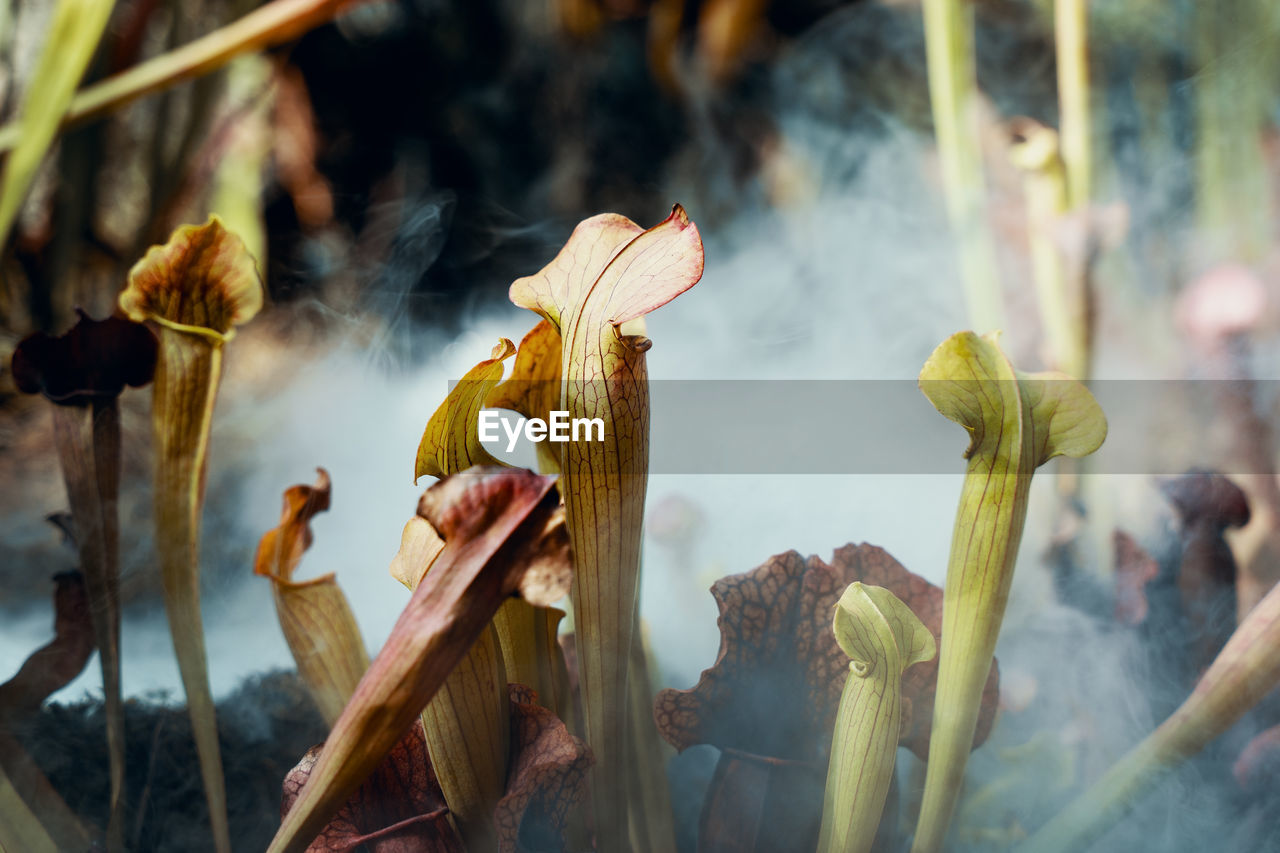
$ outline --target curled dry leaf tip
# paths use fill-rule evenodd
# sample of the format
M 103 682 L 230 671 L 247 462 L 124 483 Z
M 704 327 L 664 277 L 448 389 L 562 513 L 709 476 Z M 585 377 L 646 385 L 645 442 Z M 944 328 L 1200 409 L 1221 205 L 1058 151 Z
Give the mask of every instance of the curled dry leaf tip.
M 351 608 L 333 573 L 305 581 L 294 581 L 292 574 L 313 540 L 309 522 L 315 515 L 330 508 L 331 482 L 326 469 L 317 468 L 317 480 L 313 486 L 295 485 L 285 491 L 280 524 L 261 537 L 254 561 L 254 573 L 270 578 L 280 624 L 301 676 L 327 723 L 332 725 L 349 699 L 370 661 Z

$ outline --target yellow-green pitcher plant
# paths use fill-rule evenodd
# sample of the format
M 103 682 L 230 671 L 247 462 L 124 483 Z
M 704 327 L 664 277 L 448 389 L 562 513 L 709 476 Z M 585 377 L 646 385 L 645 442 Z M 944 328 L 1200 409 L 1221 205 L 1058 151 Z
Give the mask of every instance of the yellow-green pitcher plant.
M 893 778 L 901 718 L 901 681 L 903 672 L 912 665 L 932 659 L 937 652 L 934 636 L 915 613 L 889 590 L 855 581 L 843 592 L 835 610 L 834 633 L 840 648 L 851 660 L 836 719 L 827 778 L 818 853 L 864 853 L 871 850 Z
M 921 390 L 942 415 L 962 425 L 969 434 L 968 463 L 955 522 L 945 586 L 939 673 L 925 787 L 912 853 L 935 853 L 940 850 L 956 806 L 978 719 L 980 699 L 989 672 L 1008 598 L 1026 516 L 1031 480 L 1036 468 L 1055 456 L 1082 457 L 1095 451 L 1106 437 L 1106 419 L 1086 386 L 1060 373 L 1025 374 L 1015 370 L 998 346 L 996 334 L 983 336 L 961 331 L 940 344 L 923 367 L 919 379 Z

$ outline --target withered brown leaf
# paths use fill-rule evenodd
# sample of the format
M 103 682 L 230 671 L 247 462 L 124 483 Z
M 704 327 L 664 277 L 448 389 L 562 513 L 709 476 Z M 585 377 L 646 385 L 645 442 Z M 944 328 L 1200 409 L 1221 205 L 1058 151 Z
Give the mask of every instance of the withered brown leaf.
M 53 640 L 30 655 L 15 675 L 0 686 L 0 720 L 17 720 L 38 710 L 45 699 L 74 680 L 84 669 L 95 648 L 89 605 L 83 578 L 78 572 L 66 572 L 53 576 L 56 586 L 54 596 L 55 615 Z
M 842 591 L 854 580 L 886 588 L 908 605 L 941 643 L 942 590 L 907 570 L 881 547 L 850 544 L 836 550 L 830 564 L 815 556 L 806 559 L 793 550 L 773 557 L 754 570 L 720 579 L 711 589 L 720 609 L 721 646 L 716 662 L 691 690 L 662 690 L 655 703 L 655 720 L 665 739 L 680 750 L 702 743 L 776 759 L 825 762 L 849 658 L 839 649 L 831 625 L 831 613 Z M 922 758 L 927 758 L 938 664 L 936 659 L 909 668 L 902 678 L 903 722 L 899 742 Z M 974 746 L 982 745 L 989 733 L 998 703 L 998 667 L 994 663 L 984 691 Z
M 494 817 L 501 853 L 560 851 L 564 849 L 563 835 L 570 811 L 580 805 L 585 793 L 587 772 L 592 763 L 592 754 L 585 742 L 570 734 L 564 723 L 552 712 L 538 704 L 537 693 L 523 685 L 511 684 L 511 751 L 506 794 L 498 803 Z

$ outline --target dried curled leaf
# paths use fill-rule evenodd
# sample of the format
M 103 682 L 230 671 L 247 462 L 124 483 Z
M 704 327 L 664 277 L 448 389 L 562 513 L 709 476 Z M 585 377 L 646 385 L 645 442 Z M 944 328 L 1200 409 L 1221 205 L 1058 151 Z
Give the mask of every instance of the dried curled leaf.
M 176 229 L 166 244 L 152 247 L 130 271 L 128 287 L 120 294 L 119 305 L 126 315 L 136 322 L 153 321 L 165 327 L 209 335 L 225 340 L 231 337 L 235 326 L 249 322 L 263 307 L 263 287 L 254 261 L 239 237 L 225 228 L 218 216 L 212 216 L 203 226 L 189 225 Z
M 0 720 L 16 720 L 36 712 L 47 697 L 66 686 L 83 671 L 95 648 L 89 605 L 83 578 L 77 571 L 55 575 L 54 610 L 54 639 L 31 655 L 12 678 L 0 685 Z
M 585 794 L 587 773 L 592 761 L 591 751 L 583 741 L 569 733 L 565 725 L 555 714 L 538 704 L 538 696 L 532 689 L 512 683 L 509 687 L 511 706 L 511 747 L 506 794 L 498 803 L 494 817 L 501 853 L 558 851 L 566 849 L 563 836 L 570 812 L 579 805 Z
M 370 663 L 351 606 L 332 573 L 304 582 L 294 581 L 291 576 L 313 539 L 309 524 L 313 516 L 329 508 L 331 491 L 329 474 L 319 467 L 315 486 L 296 485 L 285 491 L 280 524 L 262 536 L 255 558 L 255 573 L 271 578 L 279 622 L 301 676 L 326 721 L 333 724 Z
M 145 326 L 115 316 L 99 321 L 78 310 L 79 320 L 69 331 L 57 337 L 38 332 L 24 339 L 13 352 L 11 369 L 16 386 L 25 393 L 41 393 L 53 402 L 65 405 L 83 405 L 94 399 L 114 398 L 127 386 L 140 387 L 150 382 L 154 373 L 157 351 L 156 338 Z
M 331 481 L 326 469 L 317 468 L 317 480 L 313 486 L 295 485 L 284 491 L 283 506 L 279 525 L 262 536 L 254 560 L 254 573 L 285 583 L 292 583 L 292 575 L 304 553 L 312 545 L 313 537 L 309 523 L 314 516 L 329 509 L 331 497 Z
M 942 591 L 906 569 L 884 550 L 870 544 L 849 545 L 836 550 L 830 565 L 816 556 L 805 559 L 793 551 L 776 556 L 750 572 L 723 578 L 711 588 L 720 610 L 721 647 L 714 667 L 705 671 L 692 690 L 662 690 L 655 701 L 654 717 L 664 738 L 679 750 L 701 743 L 779 759 L 824 762 L 848 668 L 848 656 L 840 649 L 832 629 L 831 614 L 842 591 L 855 581 L 886 588 L 906 604 L 941 643 Z M 902 681 L 903 715 L 900 743 L 922 758 L 928 753 L 937 671 L 937 658 L 907 668 Z M 998 666 L 993 665 L 983 693 L 982 711 L 973 747 L 981 745 L 989 733 L 998 704 L 999 686 Z

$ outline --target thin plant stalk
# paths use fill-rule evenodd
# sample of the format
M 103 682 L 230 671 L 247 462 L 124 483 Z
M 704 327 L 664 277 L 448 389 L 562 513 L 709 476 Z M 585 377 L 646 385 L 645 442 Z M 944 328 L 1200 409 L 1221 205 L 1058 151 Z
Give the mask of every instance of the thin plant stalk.
M 929 89 L 949 221 L 957 244 L 968 312 L 973 327 L 986 331 L 1004 327 L 1004 317 L 995 247 L 986 216 L 986 195 L 978 119 L 979 100 L 976 79 L 972 6 L 964 0 L 923 0 L 923 7 Z
M 1085 849 L 1118 821 L 1173 770 L 1226 731 L 1280 683 L 1280 585 L 1276 585 L 1245 618 L 1184 703 L 1148 737 L 1129 752 L 1096 783 L 1020 847 L 1028 853 L 1069 853 Z
M 1061 157 L 1065 166 L 1067 190 L 1067 209 L 1078 210 L 1090 202 L 1093 176 L 1090 68 L 1088 48 L 1088 0 L 1055 0 L 1055 38 L 1060 121 Z
M 1020 119 L 1012 125 L 1014 140 L 1010 149 L 1011 161 L 1022 171 L 1032 274 L 1051 367 L 1076 378 L 1086 378 L 1088 370 L 1088 322 L 1083 281 L 1069 281 L 1062 253 L 1052 233 L 1069 208 L 1069 180 L 1060 151 L 1060 136 L 1051 129 L 1030 119 Z
M 102 674 L 110 783 L 110 814 L 107 834 L 109 850 L 123 849 L 123 799 L 125 760 L 125 726 L 121 691 L 118 504 L 121 444 L 117 398 L 96 398 L 86 405 L 54 406 L 54 434 L 69 499 Z
M 1278 29 L 1270 3 L 1258 4 L 1251 0 L 1226 0 L 1216 4 L 1194 4 L 1192 11 L 1198 69 L 1195 78 L 1197 210 L 1200 228 L 1209 241 L 1209 261 L 1233 260 L 1251 263 L 1261 262 L 1270 244 L 1271 217 L 1263 134 L 1267 121 L 1275 64 L 1273 56 L 1267 56 L 1268 42 L 1274 42 Z
M 65 334 L 55 337 L 39 332 L 24 339 L 14 351 L 11 368 L 15 385 L 24 392 L 43 394 L 53 405 L 53 435 L 63 473 L 84 582 L 86 612 L 102 674 L 110 786 L 110 801 L 106 843 L 111 852 L 123 849 L 122 817 L 125 763 L 125 726 L 121 694 L 118 502 L 121 447 L 118 398 L 126 386 L 140 387 L 153 380 L 157 343 L 150 330 L 117 317 L 96 321 L 81 312 L 80 320 Z

